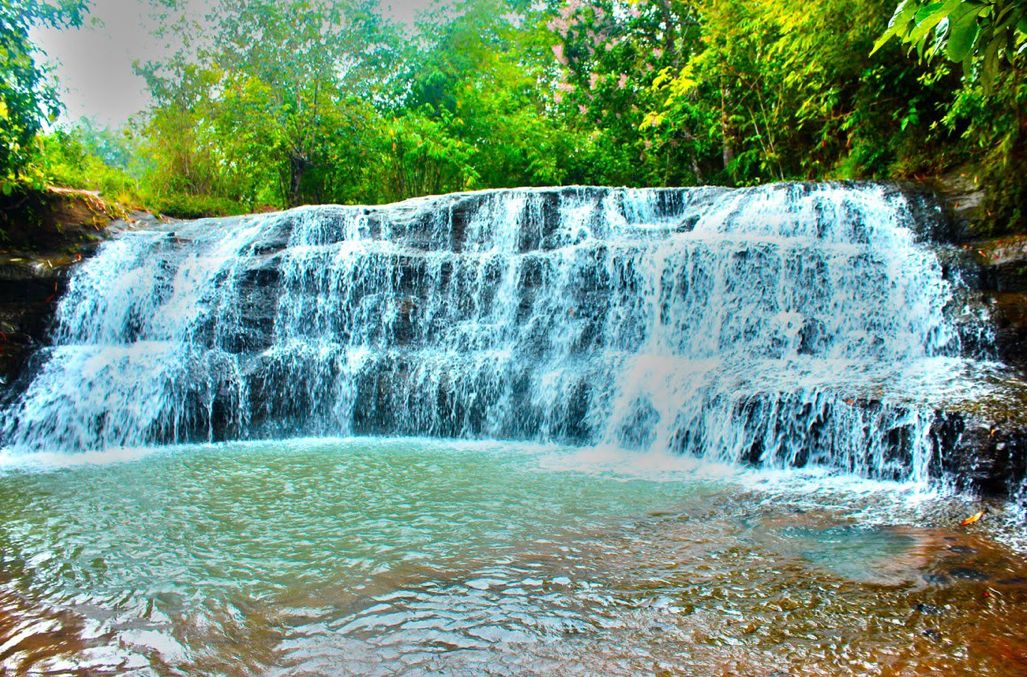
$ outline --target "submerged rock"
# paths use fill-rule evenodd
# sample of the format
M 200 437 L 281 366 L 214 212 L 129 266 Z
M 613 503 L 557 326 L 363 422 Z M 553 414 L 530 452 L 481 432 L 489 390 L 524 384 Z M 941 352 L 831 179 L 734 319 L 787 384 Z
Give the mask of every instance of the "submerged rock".
M 977 581 L 984 581 L 990 578 L 987 574 L 975 568 L 963 567 L 959 567 L 948 570 L 948 574 L 952 577 L 957 579 Z

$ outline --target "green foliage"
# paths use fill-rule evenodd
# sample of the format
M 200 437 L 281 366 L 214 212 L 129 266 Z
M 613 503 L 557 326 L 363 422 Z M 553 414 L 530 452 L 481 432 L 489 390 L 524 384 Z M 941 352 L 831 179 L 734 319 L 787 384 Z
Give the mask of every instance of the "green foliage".
M 575 116 L 601 138 L 606 152 L 599 162 L 604 180 L 653 184 L 709 182 L 741 184 L 797 178 L 886 176 L 927 138 L 944 139 L 949 131 L 930 127 L 949 89 L 926 79 L 927 70 L 904 61 L 894 49 L 872 59 L 868 53 L 891 9 L 887 0 L 827 0 L 799 5 L 763 0 L 588 2 L 569 0 L 558 7 L 550 26 L 559 43 L 553 48 L 564 78 L 556 85 L 567 115 Z
M 145 204 L 146 208 L 154 213 L 175 218 L 192 219 L 216 216 L 236 215 L 246 213 L 251 210 L 238 203 L 228 199 L 209 195 L 193 195 L 182 193 L 175 194 L 165 194 L 148 198 Z
M 291 205 L 306 201 L 322 201 L 333 192 L 333 163 L 361 161 L 360 143 L 345 150 L 339 140 L 359 138 L 366 130 L 371 108 L 362 98 L 374 94 L 367 72 L 381 59 L 381 50 L 390 38 L 364 2 L 343 6 L 337 3 L 294 0 L 287 2 L 222 0 L 212 6 L 210 19 L 216 27 L 211 42 L 194 55 L 183 52 L 167 63 L 151 63 L 142 68 L 157 102 L 145 133 L 150 142 L 148 150 L 155 163 L 154 179 L 173 194 L 212 195 L 253 207 L 265 204 Z
M 985 230 L 995 234 L 1025 229 L 1027 219 L 1027 188 L 1022 177 L 1027 174 L 1027 6 L 1021 0 L 946 0 L 938 2 L 906 0 L 896 8 L 888 28 L 877 40 L 876 50 L 895 36 L 922 60 L 939 62 L 938 55 L 962 64 L 963 80 L 952 88 L 956 96 L 942 112 L 939 125 L 960 135 L 980 179 L 988 189 L 981 221 Z
M 73 188 L 97 191 L 106 198 L 130 206 L 138 206 L 142 202 L 139 178 L 143 171 L 133 137 L 127 132 L 118 133 L 98 127 L 91 121 L 84 119 L 74 126 L 40 136 L 35 147 L 35 156 L 30 166 L 33 172 L 47 184 Z
M 1027 5 L 1020 0 L 905 0 L 897 8 L 888 28 L 878 39 L 875 51 L 894 36 L 915 51 L 921 58 L 942 54 L 951 61 L 963 64 L 964 72 L 970 77 L 978 77 L 984 87 L 989 89 L 1003 69 L 1017 67 L 1027 46 Z
M 555 107 L 581 138 L 577 145 L 587 181 L 636 185 L 702 182 L 710 174 L 696 162 L 703 154 L 703 140 L 695 135 L 691 124 L 659 128 L 648 124 L 651 112 L 663 97 L 653 85 L 666 79 L 666 73 L 676 71 L 697 49 L 700 29 L 692 4 L 677 0 L 630 2 L 606 0 L 587 3 L 574 1 L 558 4 L 547 24 L 554 42 L 550 48 L 560 67 L 553 85 Z
M 940 122 L 948 128 L 959 132 L 973 162 L 979 182 L 987 189 L 980 222 L 984 231 L 993 234 L 1027 231 L 1027 229 L 1027 158 L 1027 68 L 1020 63 L 997 74 L 994 81 L 986 88 L 980 81 L 965 81 Z
M 457 17 L 436 17 L 421 24 L 422 34 L 435 36 L 430 48 L 407 57 L 411 86 L 408 96 L 401 98 L 403 113 L 390 127 L 391 144 L 405 153 L 404 157 L 394 156 L 401 174 L 428 174 L 429 182 L 423 186 L 403 181 L 395 184 L 394 197 L 462 189 L 562 183 L 567 173 L 564 164 L 568 156 L 559 154 L 568 134 L 560 119 L 546 114 L 547 93 L 537 85 L 547 76 L 550 55 L 540 24 L 542 17 L 529 9 L 513 15 L 514 3 L 481 0 L 460 5 Z M 403 140 L 411 129 L 420 142 L 415 142 L 420 154 L 410 154 L 410 143 Z
M 3 0 L 0 4 L 0 186 L 5 194 L 10 194 L 16 183 L 39 184 L 39 176 L 22 172 L 32 156 L 34 139 L 47 121 L 56 119 L 61 109 L 60 101 L 48 71 L 39 61 L 40 53 L 29 38 L 29 30 L 35 25 L 68 26 L 81 24 L 85 2 L 80 0 L 62 0 L 52 3 L 36 0 Z
M 941 173 L 954 166 L 973 166 L 989 191 L 985 209 L 994 232 L 1024 228 L 1027 165 L 1023 3 L 1015 0 L 905 0 L 896 11 L 893 0 L 816 0 L 801 4 L 767 0 L 459 0 L 425 15 L 412 31 L 383 20 L 375 0 L 214 0 L 202 21 L 179 8 L 179 0 L 159 0 L 166 11 L 161 31 L 183 46 L 172 58 L 140 66 L 155 101 L 128 133 L 99 130 L 85 122 L 38 139 L 42 116 L 27 133 L 5 130 L 22 179 L 88 188 L 174 216 L 196 216 L 278 208 L 305 203 L 377 203 L 431 193 L 505 186 L 586 183 L 635 185 L 744 184 L 794 179 L 915 177 Z M 21 50 L 39 77 L 25 85 L 45 114 L 56 100 L 27 40 L 27 26 L 39 21 L 77 23 L 75 12 L 47 16 L 39 3 L 18 2 L 37 11 L 18 21 Z M 907 47 L 923 58 L 907 58 Z
M 570 174 L 564 165 L 569 136 L 560 117 L 547 114 L 548 96 L 538 85 L 551 69 L 549 47 L 542 41 L 541 13 L 516 0 L 473 1 L 426 17 L 412 37 L 380 18 L 370 1 L 337 2 L 219 0 L 208 17 L 215 27 L 211 40 L 193 54 L 185 50 L 170 60 L 141 67 L 156 101 L 145 126 L 143 148 L 153 165 L 145 180 L 157 200 L 170 196 L 211 196 L 251 209 L 288 206 L 309 202 L 380 202 L 424 194 L 491 186 L 560 183 Z

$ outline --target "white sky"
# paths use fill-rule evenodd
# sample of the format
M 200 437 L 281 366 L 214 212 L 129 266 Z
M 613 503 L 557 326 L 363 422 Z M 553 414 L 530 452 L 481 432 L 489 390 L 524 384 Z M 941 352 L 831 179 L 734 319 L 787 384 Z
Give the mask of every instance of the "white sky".
M 47 54 L 48 60 L 55 65 L 63 100 L 67 109 L 62 120 L 72 121 L 84 116 L 92 117 L 102 125 L 117 126 L 124 124 L 130 116 L 145 109 L 149 102 L 144 81 L 133 73 L 132 63 L 158 59 L 174 51 L 153 37 L 155 22 L 149 0 L 91 0 L 91 11 L 82 28 L 73 30 L 34 29 L 32 38 Z M 418 12 L 433 4 L 433 0 L 383 0 L 385 15 L 410 23 Z M 202 0 L 190 0 L 197 15 L 202 15 L 206 2 Z

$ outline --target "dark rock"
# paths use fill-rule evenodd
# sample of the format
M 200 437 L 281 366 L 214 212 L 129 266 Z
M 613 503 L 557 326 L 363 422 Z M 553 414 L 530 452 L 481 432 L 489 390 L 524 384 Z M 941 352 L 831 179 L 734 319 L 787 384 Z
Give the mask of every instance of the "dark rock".
M 55 262 L 48 258 L 39 257 L 30 259 L 20 256 L 8 258 L 0 263 L 0 385 L 15 383 L 32 353 L 41 347 L 49 344 L 49 333 L 58 299 L 66 288 L 68 268 L 75 263 L 75 259 L 63 256 Z
M 14 397 L 34 354 L 50 344 L 50 331 L 58 300 L 65 291 L 72 269 L 95 252 L 105 239 L 114 233 L 141 227 L 153 227 L 166 223 L 147 213 L 135 212 L 126 215 L 104 202 L 96 192 L 55 188 L 39 192 L 0 197 L 0 230 L 5 236 L 4 249 L 0 254 L 0 394 L 0 400 Z
M 944 231 L 938 232 L 933 239 L 954 242 L 965 242 L 976 238 L 977 225 L 982 219 L 982 204 L 986 193 L 967 171 L 955 171 L 948 174 L 936 177 L 926 183 L 912 184 L 913 188 L 934 196 L 940 201 L 948 224 Z
M 1027 476 L 1027 432 L 1022 421 L 1015 419 L 1003 419 L 1001 411 L 989 414 L 967 413 L 951 413 L 946 415 L 943 426 L 951 439 L 942 463 L 945 475 L 952 479 L 958 489 L 987 497 L 1006 497 L 1016 495 Z M 1014 412 L 1018 417 L 1023 412 Z
M 342 341 L 349 337 L 346 317 L 378 318 L 367 327 L 373 345 L 394 349 L 396 354 L 379 356 L 362 377 L 352 415 L 354 433 L 485 435 L 484 413 L 500 396 L 493 384 L 437 383 L 414 396 L 423 402 L 397 402 L 397 384 L 408 383 L 413 366 L 406 356 L 451 327 L 426 325 L 422 314 L 428 294 L 446 295 L 461 315 L 469 303 L 489 307 L 499 286 L 499 269 L 483 269 L 475 281 L 458 262 L 430 263 L 436 250 L 463 251 L 476 245 L 472 225 L 478 208 L 503 191 L 446 195 L 430 203 L 414 200 L 387 207 L 330 207 L 318 212 L 317 227 L 305 233 L 312 245 L 336 243 L 350 236 L 332 210 L 359 210 L 361 237 L 387 237 L 401 245 L 400 253 L 381 253 L 373 268 L 388 278 L 388 293 L 373 275 L 358 277 L 343 296 L 319 299 L 340 311 L 303 319 L 302 330 L 316 331 L 325 322 Z M 239 285 L 241 321 L 225 328 L 213 317 L 195 331 L 198 343 L 216 348 L 243 363 L 253 415 L 247 432 L 231 417 L 239 394 L 216 380 L 197 386 L 196 401 L 209 394 L 212 406 L 197 405 L 196 430 L 220 438 L 285 431 L 319 433 L 307 422 L 332 419 L 316 395 L 331 387 L 340 365 L 323 371 L 325 382 L 295 382 L 286 366 L 261 353 L 272 345 L 288 246 L 305 211 L 280 212 L 265 222 L 257 240 L 222 283 Z M 828 398 L 813 405 L 801 394 L 747 392 L 725 409 L 745 432 L 736 460 L 742 463 L 803 466 L 817 462 L 889 480 L 907 478 L 915 444 L 901 404 L 868 397 Z M 934 242 L 947 277 L 967 285 L 948 309 L 959 328 L 963 348 L 976 356 L 992 349 L 984 317 L 992 317 L 998 354 L 1012 364 L 1027 363 L 1027 238 L 971 244 L 940 198 L 923 186 L 892 184 L 882 189 L 909 204 L 910 223 L 921 240 Z M 931 432 L 931 476 L 948 479 L 960 489 L 988 496 L 1015 496 L 1027 473 L 1027 419 L 1007 400 L 958 411 L 938 411 Z M 0 260 L 0 376 L 13 383 L 36 350 L 47 345 L 53 311 L 74 261 Z M 519 322 L 533 318 L 539 293 L 558 272 L 539 252 L 568 245 L 581 235 L 561 229 L 561 211 L 571 199 L 607 199 L 611 193 L 601 188 L 573 187 L 532 190 L 523 210 L 516 248 L 523 254 L 517 285 Z M 558 416 L 551 416 L 532 400 L 527 373 L 503 374 L 510 417 L 501 428 L 515 438 L 535 436 L 545 421 L 548 436 L 566 442 L 586 442 L 594 432 L 587 424 L 590 401 L 604 386 L 595 375 L 583 374 Z M 631 294 L 640 284 L 603 244 L 581 254 L 594 258 L 594 272 L 575 282 L 565 309 L 575 326 L 573 357 L 606 348 L 601 330 L 612 287 Z M 784 264 L 756 245 L 731 259 L 734 277 L 761 280 L 760 289 L 770 290 L 783 265 L 803 285 L 816 286 L 824 276 L 823 264 L 803 256 Z M 729 188 L 658 189 L 654 209 L 669 230 L 689 230 Z M 837 429 L 851 421 L 854 411 L 868 421 L 897 420 L 884 434 L 884 449 L 855 448 L 843 454 L 837 453 Z M 713 277 L 698 269 L 686 280 L 669 274 L 663 285 L 669 303 L 700 304 L 709 302 Z M 648 447 L 657 424 L 656 408 L 639 402 L 635 419 L 620 434 L 627 446 Z M 798 329 L 799 353 L 820 356 L 827 344 L 825 323 L 810 317 Z M 541 353 L 554 334 L 553 320 L 541 320 L 528 327 L 517 350 L 529 355 Z M 618 351 L 634 352 L 645 342 L 644 322 L 632 320 L 615 340 Z M 681 454 L 705 445 L 704 430 L 681 427 L 669 444 Z M 158 255 L 172 257 L 185 247 L 179 228 L 160 243 Z M 814 184 L 792 183 L 772 187 L 799 197 L 810 193 Z M 407 420 L 398 412 L 424 409 L 438 413 L 432 420 Z M 870 234 L 852 218 L 850 238 L 864 241 Z M 788 439 L 788 446 L 766 444 L 767 439 Z M 822 235 L 830 222 L 818 219 Z M 222 224 L 240 226 L 239 217 Z
M 966 567 L 959 567 L 948 570 L 948 574 L 957 579 L 977 581 L 981 581 L 988 580 L 990 577 L 982 571 L 972 568 Z

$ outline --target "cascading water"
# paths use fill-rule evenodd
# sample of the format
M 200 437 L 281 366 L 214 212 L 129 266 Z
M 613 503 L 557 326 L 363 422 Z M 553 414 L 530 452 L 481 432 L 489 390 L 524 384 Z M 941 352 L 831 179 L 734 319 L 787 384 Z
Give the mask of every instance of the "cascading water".
M 722 461 L 781 466 L 824 463 L 869 476 L 923 480 L 937 462 L 936 403 L 954 393 L 967 394 L 952 285 L 933 250 L 917 242 L 908 198 L 884 187 L 792 184 L 750 189 L 522 189 L 433 197 L 382 207 L 310 207 L 275 214 L 174 224 L 173 230 L 128 232 L 109 242 L 76 272 L 58 310 L 54 346 L 43 353 L 33 378 L 4 414 L 4 444 L 14 452 L 83 450 L 192 440 L 375 434 L 532 439 L 685 453 Z

